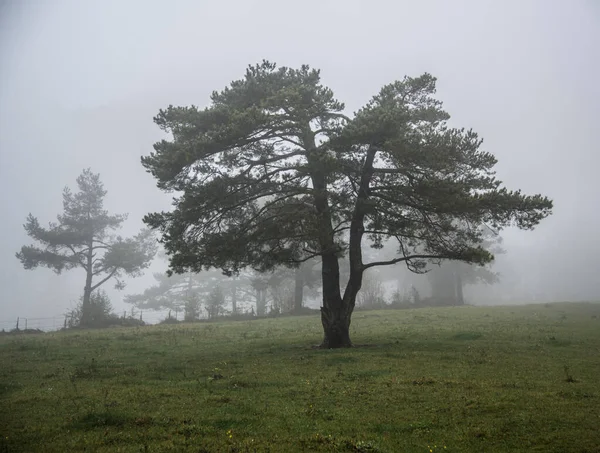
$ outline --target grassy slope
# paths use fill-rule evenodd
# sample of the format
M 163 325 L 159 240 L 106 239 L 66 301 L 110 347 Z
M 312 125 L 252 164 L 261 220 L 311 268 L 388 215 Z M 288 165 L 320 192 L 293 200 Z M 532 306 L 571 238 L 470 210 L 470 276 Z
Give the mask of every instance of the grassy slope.
M 371 345 L 347 350 L 314 351 L 309 345 L 319 343 L 321 332 L 318 316 L 255 321 L 139 328 L 0 337 L 0 451 L 78 452 L 83 451 L 115 452 L 308 451 L 454 452 L 487 451 L 600 452 L 600 304 L 558 304 L 547 306 L 477 308 L 471 307 L 354 313 L 353 338 L 357 344 Z M 567 383 L 567 374 L 576 381 Z

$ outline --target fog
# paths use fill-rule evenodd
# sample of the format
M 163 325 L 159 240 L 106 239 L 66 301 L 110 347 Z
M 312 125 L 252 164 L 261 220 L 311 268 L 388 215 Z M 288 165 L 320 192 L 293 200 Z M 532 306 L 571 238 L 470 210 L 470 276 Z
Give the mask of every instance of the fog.
M 600 118 L 600 3 L 593 0 L 565 2 L 553 1 L 329 1 L 297 3 L 274 1 L 103 1 L 2 1 L 0 5 L 0 188 L 3 220 L 0 241 L 0 315 L 1 327 L 11 327 L 16 317 L 58 317 L 78 299 L 83 289 L 82 271 L 71 271 L 58 276 L 44 267 L 26 272 L 14 255 L 22 245 L 31 243 L 22 226 L 30 211 L 44 226 L 62 211 L 61 191 L 65 185 L 73 187 L 83 167 L 100 173 L 108 194 L 104 203 L 110 212 L 130 214 L 121 233 L 132 236 L 141 228 L 143 214 L 169 208 L 170 198 L 155 187 L 155 181 L 140 165 L 140 156 L 148 154 L 161 134 L 151 118 L 166 105 L 207 105 L 210 93 L 243 76 L 246 66 L 265 59 L 293 67 L 306 63 L 321 70 L 322 78 L 351 113 L 366 103 L 385 83 L 428 71 L 438 78 L 438 96 L 452 117 L 451 125 L 475 129 L 484 139 L 484 147 L 498 158 L 497 175 L 510 188 L 547 195 L 555 201 L 554 214 L 532 232 L 503 231 L 505 255 L 499 256 L 496 268 L 503 276 L 499 285 L 478 290 L 471 301 L 521 301 L 600 300 L 599 266 L 600 194 L 596 124 Z M 165 269 L 159 259 L 143 278 L 128 279 L 126 290 L 118 292 L 106 286 L 116 311 L 128 308 L 121 298 L 153 284 L 152 272 Z

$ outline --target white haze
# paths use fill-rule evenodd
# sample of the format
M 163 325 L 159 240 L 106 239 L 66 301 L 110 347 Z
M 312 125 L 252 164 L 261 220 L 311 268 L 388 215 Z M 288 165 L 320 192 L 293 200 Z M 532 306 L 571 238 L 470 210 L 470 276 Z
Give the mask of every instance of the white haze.
M 438 93 L 452 117 L 452 124 L 474 129 L 485 139 L 484 146 L 499 158 L 498 175 L 509 187 L 554 198 L 556 212 L 533 232 L 505 231 L 506 256 L 499 258 L 498 269 L 509 277 L 487 296 L 500 299 L 503 291 L 515 300 L 600 300 L 600 281 L 598 277 L 600 184 L 596 176 L 599 161 L 597 132 L 593 131 L 600 118 L 600 3 L 593 1 L 356 1 L 160 1 L 0 1 L 0 183 L 2 227 L 0 238 L 0 321 L 59 315 L 78 299 L 83 287 L 82 272 L 74 271 L 58 276 L 46 268 L 24 271 L 14 253 L 30 241 L 21 227 L 30 211 L 44 224 L 55 219 L 62 207 L 61 192 L 64 185 L 74 186 L 76 177 L 87 166 L 100 173 L 108 193 L 105 206 L 112 212 L 130 212 L 122 233 L 132 235 L 142 226 L 141 217 L 147 212 L 169 208 L 170 198 L 156 188 L 153 178 L 140 166 L 140 156 L 149 153 L 160 132 L 151 120 L 159 108 L 173 105 L 206 105 L 211 92 L 242 76 L 247 65 L 266 59 L 293 67 L 306 63 L 322 70 L 322 79 L 353 112 L 388 82 L 427 71 L 438 77 Z M 123 310 L 122 295 L 142 290 L 153 282 L 150 271 L 142 278 L 130 279 L 124 292 L 109 291 L 116 309 Z M 163 269 L 158 261 L 153 270 Z

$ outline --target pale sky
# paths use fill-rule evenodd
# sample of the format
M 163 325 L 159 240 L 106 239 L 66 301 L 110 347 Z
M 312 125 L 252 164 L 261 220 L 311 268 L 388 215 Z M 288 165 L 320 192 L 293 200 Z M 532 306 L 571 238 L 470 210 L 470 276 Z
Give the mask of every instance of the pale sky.
M 548 195 L 555 200 L 555 214 L 533 232 L 505 232 L 508 266 L 553 299 L 600 299 L 598 272 L 600 184 L 596 176 L 599 162 L 596 127 L 600 113 L 600 2 L 535 0 L 491 1 L 307 1 L 303 3 L 275 1 L 170 1 L 0 0 L 0 189 L 4 219 L 0 247 L 0 320 L 60 315 L 79 297 L 84 283 L 78 272 L 57 276 L 47 269 L 24 271 L 14 255 L 29 240 L 21 227 L 30 211 L 45 225 L 61 211 L 61 188 L 72 185 L 83 168 L 90 167 L 101 174 L 108 192 L 106 204 L 111 211 L 131 213 L 123 232 L 132 235 L 142 226 L 141 218 L 146 212 L 168 208 L 169 197 L 160 192 L 139 161 L 161 134 L 151 120 L 159 108 L 173 105 L 206 105 L 211 92 L 244 75 L 246 66 L 267 59 L 290 67 L 306 63 L 321 70 L 323 80 L 351 112 L 359 108 L 387 82 L 428 71 L 438 78 L 438 94 L 452 118 L 452 125 L 475 129 L 484 139 L 484 147 L 499 157 L 498 175 L 509 188 Z M 110 292 L 116 309 L 122 309 L 121 296 L 151 284 L 151 276 L 130 281 L 125 292 Z

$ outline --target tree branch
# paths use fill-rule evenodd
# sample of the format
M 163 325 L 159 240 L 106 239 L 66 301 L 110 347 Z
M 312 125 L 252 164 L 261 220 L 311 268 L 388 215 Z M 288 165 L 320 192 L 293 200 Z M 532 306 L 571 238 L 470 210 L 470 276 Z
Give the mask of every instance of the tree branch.
M 363 266 L 363 270 L 373 267 L 377 266 L 381 266 L 392 265 L 400 262 L 407 261 L 414 259 L 452 259 L 452 257 L 445 255 L 428 255 L 422 254 L 424 255 L 411 255 L 402 257 L 387 261 L 381 261 L 368 263 Z
M 314 252 L 310 252 L 312 253 L 301 259 L 295 260 L 290 260 L 295 263 L 301 264 L 310 260 L 316 257 L 321 256 L 321 253 Z M 305 251 L 309 252 L 309 250 L 307 249 L 303 249 L 303 251 Z
M 108 276 L 96 284 L 91 287 L 90 291 L 93 291 L 103 284 L 107 281 L 114 276 L 118 269 L 118 268 L 115 267 Z
M 385 174 L 403 174 L 407 173 L 402 169 L 394 168 L 382 168 L 374 167 L 373 170 L 374 173 Z
M 302 149 L 303 150 L 296 150 L 285 154 L 277 155 L 271 158 L 265 159 L 254 160 L 244 159 L 246 163 L 252 166 L 265 164 L 275 162 L 299 155 L 306 155 L 306 151 Z

